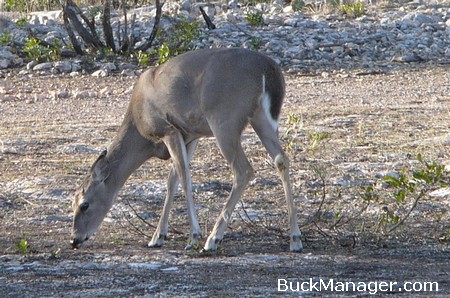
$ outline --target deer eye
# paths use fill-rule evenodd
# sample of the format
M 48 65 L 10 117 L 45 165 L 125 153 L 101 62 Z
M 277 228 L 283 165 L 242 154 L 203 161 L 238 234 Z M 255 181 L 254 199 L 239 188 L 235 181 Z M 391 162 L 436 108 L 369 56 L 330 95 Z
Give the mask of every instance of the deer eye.
M 83 212 L 84 212 L 89 208 L 89 204 L 88 202 L 84 202 L 79 205 L 79 209 Z

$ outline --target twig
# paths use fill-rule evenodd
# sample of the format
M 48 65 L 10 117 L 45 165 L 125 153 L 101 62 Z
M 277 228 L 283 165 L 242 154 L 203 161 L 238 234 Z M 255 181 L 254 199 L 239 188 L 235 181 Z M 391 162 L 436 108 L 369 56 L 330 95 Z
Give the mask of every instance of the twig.
M 138 235 L 142 235 L 143 236 L 146 238 L 150 238 L 152 236 L 150 235 L 145 233 L 140 229 L 133 223 L 131 221 L 127 216 L 124 216 L 125 219 L 131 226 Z
M 154 229 L 158 228 L 154 225 L 145 220 L 142 216 L 140 216 L 131 204 L 128 198 L 126 198 L 126 201 L 128 205 L 131 209 L 136 217 L 148 226 Z M 170 228 L 170 232 L 181 235 L 184 234 L 184 233 L 177 230 L 173 228 Z
M 207 25 L 208 29 L 213 30 L 211 29 L 216 29 L 216 27 L 215 25 L 211 20 L 207 14 L 204 10 L 202 6 L 199 6 L 199 9 Z
M 313 221 L 314 226 L 317 228 L 318 233 L 325 237 L 333 239 L 334 237 L 323 231 L 318 225 L 316 221 Z
M 326 185 L 324 180 L 321 182 L 323 183 L 322 192 L 322 198 L 318 208 L 316 211 L 312 217 L 311 215 L 311 220 L 310 220 L 301 226 L 305 226 L 312 222 L 313 223 L 315 223 L 318 218 L 325 201 L 326 197 Z
M 149 37 L 141 46 L 136 49 L 138 51 L 145 51 L 151 47 L 159 29 L 159 25 L 162 13 L 162 7 L 164 6 L 165 2 L 161 2 L 161 0 L 156 0 L 156 13 L 153 28 Z
M 343 217 L 341 217 L 329 228 L 333 229 L 337 228 L 346 224 L 348 224 L 348 223 L 356 218 L 360 217 L 367 209 L 370 204 L 370 202 L 367 202 L 360 210 L 357 214 L 351 217 L 348 217 L 348 219 L 344 221 L 343 220 L 342 221 Z
M 242 200 L 239 202 L 241 202 L 241 206 L 242 210 L 247 218 L 248 219 L 248 223 L 244 218 L 243 219 L 240 213 L 238 213 L 242 221 L 246 222 L 247 224 L 250 223 L 250 226 L 254 228 L 255 227 L 258 225 L 255 223 L 254 222 L 249 216 L 245 208 Z
M 416 207 L 418 203 L 418 201 L 422 198 L 425 193 L 426 192 L 422 189 L 419 194 L 415 199 L 411 207 L 405 216 L 396 224 L 387 231 L 387 233 L 391 233 L 401 225 L 403 224 L 405 220 L 409 217 L 412 212 Z
M 37 204 L 32 202 L 20 196 L 17 198 L 20 199 L 33 206 L 39 205 Z
M 142 217 L 140 216 L 131 204 L 128 198 L 126 198 L 126 201 L 128 205 L 131 209 L 136 217 L 142 221 L 144 223 L 150 227 L 156 229 L 156 228 L 157 227 L 152 224 L 148 222 Z
M 271 227 L 267 225 L 262 225 L 264 226 L 259 225 L 254 221 L 251 219 L 246 210 L 244 206 L 242 200 L 241 203 L 241 207 L 247 219 L 247 220 L 243 218 L 241 214 L 239 212 L 238 214 L 241 220 L 249 226 L 252 231 L 256 231 L 259 227 L 263 229 L 270 235 L 278 237 L 283 237 L 284 233 L 284 232 L 281 228 Z
M 41 45 L 48 48 L 57 49 L 57 47 L 56 46 L 49 43 L 42 39 L 41 39 L 35 35 L 31 28 L 28 28 L 28 32 L 30 39 L 31 37 L 35 39 L 39 42 L 40 46 Z

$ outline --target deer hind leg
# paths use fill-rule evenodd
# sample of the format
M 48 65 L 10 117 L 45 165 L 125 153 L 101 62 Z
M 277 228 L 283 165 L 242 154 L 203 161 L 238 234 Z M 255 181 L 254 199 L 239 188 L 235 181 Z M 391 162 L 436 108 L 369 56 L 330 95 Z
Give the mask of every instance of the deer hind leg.
M 182 134 L 177 131 L 165 136 L 163 140 L 168 149 L 173 162 L 173 166 L 178 177 L 181 183 L 182 189 L 186 199 L 189 219 L 190 223 L 190 235 L 188 244 L 185 249 L 189 249 L 198 246 L 199 239 L 202 238 L 200 226 L 197 219 L 193 198 L 191 175 L 190 170 L 187 149 Z M 165 202 L 170 206 L 173 199 L 173 189 L 175 189 L 176 182 L 175 173 L 170 173 L 168 182 L 171 193 L 169 202 Z M 169 210 L 167 210 L 167 217 Z
M 169 216 L 173 201 L 174 196 L 178 188 L 179 180 L 175 163 L 173 163 L 168 177 L 167 184 L 167 192 L 164 205 L 160 219 L 157 227 L 153 235 L 152 240 L 148 244 L 149 247 L 158 247 L 162 246 L 164 241 L 167 236 L 169 223 L 168 225 Z M 198 139 L 186 144 L 187 158 L 189 163 L 193 156 L 198 143 Z
M 301 239 L 301 234 L 297 220 L 297 211 L 294 203 L 289 175 L 289 159 L 282 149 L 278 137 L 276 129 L 274 129 L 272 121 L 268 121 L 266 113 L 262 111 L 259 113 L 255 113 L 254 117 L 249 121 L 266 149 L 273 160 L 276 168 L 281 178 L 287 203 L 290 229 L 290 250 L 294 252 L 299 252 L 303 250 Z
M 220 150 L 230 165 L 233 171 L 234 177 L 232 190 L 220 215 L 216 222 L 214 227 L 205 244 L 204 249 L 207 251 L 216 250 L 222 239 L 229 220 L 231 216 L 236 204 L 239 200 L 246 186 L 253 176 L 253 169 L 243 151 L 240 141 L 240 130 L 233 135 L 232 130 L 228 130 L 223 132 L 215 132 L 214 134 L 217 140 Z

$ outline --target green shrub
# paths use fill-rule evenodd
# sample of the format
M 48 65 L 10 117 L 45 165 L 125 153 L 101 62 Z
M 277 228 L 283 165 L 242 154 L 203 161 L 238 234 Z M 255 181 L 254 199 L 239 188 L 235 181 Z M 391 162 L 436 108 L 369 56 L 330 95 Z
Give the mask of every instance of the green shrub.
M 1 34 L 0 37 L 0 45 L 3 46 L 9 46 L 13 44 L 13 38 L 10 32 L 9 31 L 5 31 L 2 36 Z
M 253 26 L 262 26 L 264 22 L 262 13 L 258 12 L 250 12 L 246 14 L 246 19 L 249 24 Z
M 429 163 L 423 159 L 421 154 L 418 154 L 417 158 L 420 164 L 420 166 L 412 171 L 403 170 L 399 175 L 388 175 L 382 178 L 382 181 L 390 187 L 390 191 L 385 195 L 379 193 L 371 186 L 367 187 L 365 193 L 362 197 L 365 201 L 376 206 L 378 205 L 380 211 L 377 229 L 387 234 L 392 232 L 404 223 L 409 217 L 420 201 L 431 191 L 435 189 L 448 186 L 449 173 L 445 171 L 445 166 L 434 161 Z
M 285 125 L 287 128 L 284 134 L 283 139 L 286 145 L 286 150 L 289 152 L 293 152 L 297 150 L 297 142 L 298 144 L 297 136 L 300 132 L 301 128 L 303 127 L 302 118 L 296 114 L 294 113 L 288 113 L 287 116 L 286 124 Z
M 19 251 L 21 254 L 25 254 L 29 252 L 30 248 L 30 247 L 27 240 L 24 238 L 22 238 L 17 244 L 16 242 L 16 247 Z
M 356 1 L 358 2 L 345 4 L 340 6 L 339 9 L 342 13 L 350 17 L 356 18 L 361 16 L 365 14 L 366 13 L 365 10 L 363 3 L 360 1 Z
M 31 37 L 26 43 L 23 49 L 23 51 L 27 54 L 27 58 L 38 62 L 42 62 L 55 61 L 60 59 L 61 55 L 60 46 L 56 40 L 53 40 L 50 45 L 44 46 L 41 41 L 34 37 Z
M 158 58 L 158 63 L 161 64 L 165 62 L 171 58 L 175 56 L 191 50 L 194 48 L 193 42 L 199 39 L 201 31 L 200 30 L 201 26 L 200 22 L 196 21 L 191 21 L 185 18 L 181 18 L 173 27 L 166 31 L 160 31 L 158 34 L 158 39 L 162 41 L 159 47 L 153 51 L 153 54 L 156 54 Z
M 144 67 L 150 66 L 151 64 L 152 59 L 151 59 L 153 55 L 151 54 L 153 53 L 148 53 L 144 51 L 139 51 L 136 53 L 136 57 L 138 61 L 139 66 Z
M 5 7 L 7 11 L 22 12 L 28 12 L 27 7 L 27 2 L 24 0 L 6 0 L 5 3 Z
M 27 19 L 26 17 L 22 17 L 20 18 L 16 21 L 16 25 L 20 28 L 21 28 L 25 27 L 28 23 Z
M 292 0 L 291 3 L 291 4 L 293 11 L 298 11 L 302 10 L 305 6 L 305 2 L 302 0 Z
M 250 41 L 250 49 L 257 51 L 258 50 L 261 48 L 261 38 L 257 37 L 252 37 L 252 39 Z

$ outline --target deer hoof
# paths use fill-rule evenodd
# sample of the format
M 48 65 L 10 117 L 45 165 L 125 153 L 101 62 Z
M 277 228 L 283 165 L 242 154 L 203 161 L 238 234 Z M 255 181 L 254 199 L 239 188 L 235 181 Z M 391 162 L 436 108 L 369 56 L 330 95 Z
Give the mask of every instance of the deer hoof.
M 204 250 L 207 251 L 216 251 L 218 247 L 218 246 L 222 241 L 222 239 L 217 238 L 213 237 L 212 238 L 208 238 L 208 239 L 204 247 Z
M 162 246 L 164 241 L 167 237 L 165 234 L 159 234 L 160 235 L 156 238 L 155 236 L 148 244 L 148 247 L 155 248 L 161 247 Z
M 290 251 L 293 252 L 301 252 L 303 251 L 303 247 L 302 243 L 300 239 L 300 236 L 292 236 L 291 238 L 290 247 Z

